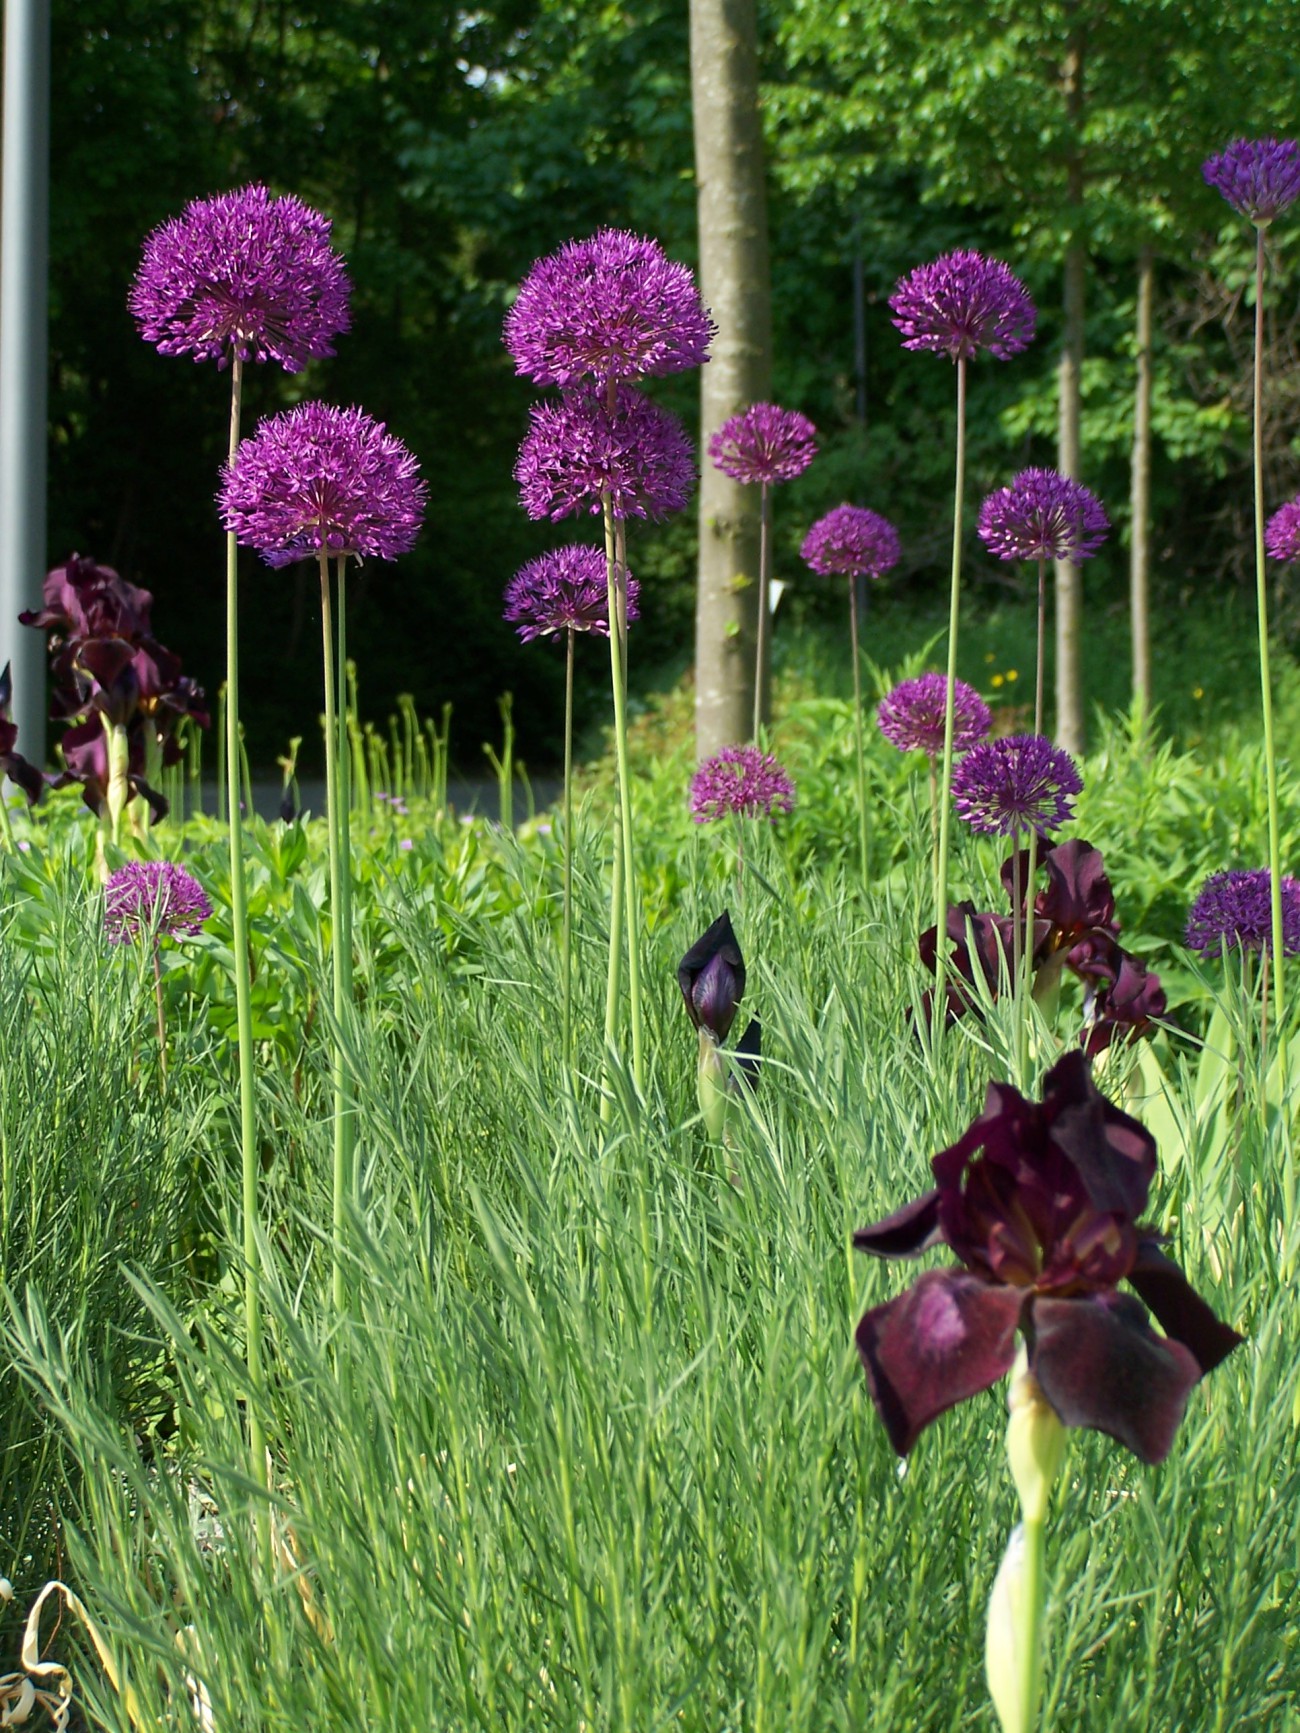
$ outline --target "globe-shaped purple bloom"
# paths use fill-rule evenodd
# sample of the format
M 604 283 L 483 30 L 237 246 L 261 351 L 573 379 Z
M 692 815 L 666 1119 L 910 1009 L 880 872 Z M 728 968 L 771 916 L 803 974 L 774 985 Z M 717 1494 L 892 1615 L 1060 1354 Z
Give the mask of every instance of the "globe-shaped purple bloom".
M 692 818 L 697 824 L 722 819 L 729 815 L 772 818 L 777 812 L 790 813 L 794 803 L 794 784 L 775 757 L 750 744 L 725 748 L 700 764 L 690 784 L 690 809 Z
M 1287 503 L 1271 516 L 1266 527 L 1265 543 L 1268 554 L 1278 562 L 1289 563 L 1300 560 L 1300 497 Z
M 1223 871 L 1208 878 L 1190 909 L 1185 938 L 1187 947 L 1215 959 L 1230 947 L 1245 951 L 1272 952 L 1271 872 L 1267 869 Z M 1284 956 L 1300 955 L 1300 882 L 1288 876 L 1282 878 L 1282 927 Z
M 535 404 L 514 472 L 524 508 L 530 518 L 558 520 L 582 509 L 600 514 L 607 491 L 614 518 L 659 518 L 685 507 L 695 483 L 694 454 L 690 439 L 678 419 L 631 387 L 619 386 L 612 410 L 602 394 L 585 387 L 566 392 L 560 402 Z
M 876 718 L 881 732 L 900 752 L 924 751 L 933 761 L 943 752 L 948 681 L 946 676 L 932 672 L 900 683 L 880 702 Z M 991 725 L 991 712 L 977 692 L 968 684 L 957 679 L 953 689 L 953 751 L 961 755 L 985 738 Z
M 278 361 L 287 372 L 298 371 L 312 358 L 334 355 L 331 338 L 349 328 L 348 299 L 351 289 L 340 258 L 330 246 L 331 221 L 292 197 L 271 197 L 263 185 L 251 185 L 238 191 L 191 203 L 180 217 L 164 223 L 147 237 L 127 303 L 143 337 L 166 355 L 190 354 L 224 367 L 232 354 L 244 361 Z
M 1219 192 L 1233 208 L 1258 226 L 1263 228 L 1300 198 L 1300 146 L 1292 140 L 1262 139 L 1238 139 L 1229 144 L 1224 151 L 1207 159 L 1202 170 L 1206 183 Z
M 104 929 L 111 943 L 132 942 L 143 934 L 178 937 L 196 935 L 213 911 L 200 883 L 183 867 L 171 861 L 129 862 L 109 875 L 105 891 Z
M 571 544 L 553 550 L 526 563 L 506 586 L 503 619 L 516 626 L 523 642 L 569 630 L 609 636 L 606 556 L 602 550 L 585 544 Z M 627 578 L 627 616 L 630 623 L 639 616 L 639 583 L 629 574 Z
M 771 485 L 793 479 L 805 471 L 816 454 L 816 428 L 805 415 L 767 403 L 757 403 L 726 421 L 710 439 L 709 454 L 713 465 L 738 483 Z
M 1083 788 L 1080 774 L 1071 756 L 1040 735 L 1016 735 L 976 744 L 954 770 L 952 785 L 953 808 L 976 832 L 1014 837 L 1034 830 L 1040 837 L 1049 835 L 1070 819 L 1072 799 Z
M 894 324 L 903 334 L 903 347 L 948 355 L 953 360 L 970 359 L 984 349 L 998 359 L 1007 359 L 1026 348 L 1035 335 L 1036 309 L 1023 285 L 1006 264 L 973 251 L 957 249 L 901 278 L 889 302 Z
M 1099 501 L 1088 488 L 1050 468 L 1028 468 L 1016 475 L 1009 486 L 994 491 L 983 501 L 978 520 L 978 533 L 991 552 L 1003 560 L 1064 560 L 1078 562 L 1093 556 L 1104 540 L 1111 525 Z
M 586 239 L 571 242 L 536 262 L 524 280 L 505 322 L 504 339 L 519 373 L 543 385 L 567 386 L 587 378 L 603 382 L 669 374 L 704 363 L 715 328 L 700 300 L 690 268 L 669 260 L 658 242 L 616 229 L 603 229 Z
M 801 556 L 814 571 L 822 575 L 865 576 L 878 579 L 898 562 L 901 550 L 897 531 L 887 519 L 873 510 L 843 504 L 823 516 L 809 530 L 802 545 Z
M 278 567 L 318 553 L 393 560 L 413 547 L 422 522 L 427 492 L 414 457 L 400 440 L 358 408 L 344 409 L 318 402 L 309 402 L 262 421 L 254 435 L 240 443 L 232 463 L 225 466 L 218 501 L 225 530 L 234 532 L 240 544 L 255 547 L 270 566 Z

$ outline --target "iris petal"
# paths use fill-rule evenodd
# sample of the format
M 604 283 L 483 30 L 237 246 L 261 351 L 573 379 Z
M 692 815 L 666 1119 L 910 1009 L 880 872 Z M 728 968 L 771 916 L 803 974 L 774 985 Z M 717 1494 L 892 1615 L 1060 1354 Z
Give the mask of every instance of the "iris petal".
M 1127 1279 L 1168 1335 L 1192 1352 L 1203 1376 L 1220 1363 L 1244 1338 L 1232 1328 L 1220 1321 L 1208 1305 L 1191 1287 L 1179 1266 L 1163 1254 L 1150 1238 L 1139 1242 L 1137 1257 Z

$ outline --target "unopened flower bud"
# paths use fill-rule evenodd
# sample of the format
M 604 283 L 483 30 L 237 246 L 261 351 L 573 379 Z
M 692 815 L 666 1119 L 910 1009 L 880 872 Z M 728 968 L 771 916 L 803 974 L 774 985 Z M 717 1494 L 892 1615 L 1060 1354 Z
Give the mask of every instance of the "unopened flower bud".
M 700 1110 L 709 1136 L 714 1142 L 722 1143 L 725 1131 L 729 1101 L 728 1061 L 722 1051 L 707 1029 L 702 1026 L 699 1031 L 699 1051 L 697 1087 Z
M 1065 1442 L 1065 1427 L 1028 1369 L 1023 1348 L 1013 1369 L 1008 1396 L 1010 1415 L 1006 1440 L 1007 1454 L 1026 1523 L 1041 1524 L 1045 1519 L 1050 1494 L 1061 1467 Z
M 996 1575 L 989 1603 L 986 1630 L 985 1658 L 988 1686 L 1003 1733 L 1028 1733 L 1020 1650 L 1026 1545 L 1024 1526 L 1018 1524 L 1013 1531 Z

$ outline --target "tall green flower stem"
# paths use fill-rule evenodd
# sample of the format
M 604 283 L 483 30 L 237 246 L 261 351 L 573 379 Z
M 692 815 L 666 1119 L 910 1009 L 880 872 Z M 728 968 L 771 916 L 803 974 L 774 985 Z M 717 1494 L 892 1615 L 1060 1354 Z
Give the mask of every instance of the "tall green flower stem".
M 234 532 L 227 532 L 227 664 L 224 707 L 225 802 L 229 842 L 233 957 L 239 1078 L 242 1216 L 246 1360 L 250 1389 L 247 1414 L 251 1480 L 265 1490 L 268 1486 L 265 1437 L 259 1407 L 263 1370 L 258 1229 L 258 1186 L 260 1163 L 257 1140 L 249 930 L 243 853 L 240 772 L 237 546 Z M 242 394 L 242 361 L 237 354 L 231 359 L 231 400 L 228 456 L 232 464 L 238 447 Z M 266 1560 L 271 1559 L 269 1517 L 263 1506 L 258 1518 L 259 1551 Z
M 162 1090 L 166 1090 L 167 1072 L 165 1018 L 159 938 L 155 932 L 152 939 L 152 966 L 154 990 L 157 1034 L 159 1049 L 160 1078 Z
M 341 970 L 342 992 L 342 1015 L 347 1015 L 353 1004 L 353 913 L 351 860 L 352 760 L 348 711 L 345 704 L 339 718 L 338 793 L 337 815 L 331 814 L 331 827 L 337 831 L 339 855 L 337 955 Z M 336 1140 L 341 1138 L 345 1194 L 352 1203 L 359 1203 L 355 1154 L 356 1138 L 356 1107 L 352 1077 L 344 1063 L 342 1097 L 336 1101 Z M 347 633 L 346 586 L 347 554 L 335 557 L 337 604 L 336 634 L 337 638 L 338 696 L 349 692 L 349 666 L 347 656 Z M 336 1018 L 341 1014 L 336 1004 Z
M 602 496 L 606 549 L 607 595 L 610 624 L 611 674 L 615 720 L 615 750 L 622 849 L 623 897 L 622 924 L 626 932 L 633 1075 L 638 1092 L 645 1089 L 640 963 L 640 927 L 632 814 L 627 728 L 627 579 L 624 525 L 614 518 L 610 496 L 607 490 Z M 616 942 L 611 898 L 611 948 Z
M 564 1064 L 567 1072 L 571 1067 L 573 1055 L 572 1030 L 572 916 L 573 894 L 573 811 L 572 766 L 575 643 L 575 628 L 569 626 L 566 636 L 564 759 L 563 818 L 564 855 L 563 860 L 562 975 L 562 1030 Z
M 1037 627 L 1034 718 L 1034 734 L 1039 735 L 1043 734 L 1045 675 L 1046 601 L 1046 561 L 1041 557 L 1037 563 L 1038 571 L 1037 594 Z
M 1265 242 L 1265 224 L 1257 225 L 1253 383 L 1253 438 L 1254 516 L 1261 696 L 1265 754 L 1271 906 L 1274 1011 L 1283 1115 L 1285 1120 L 1288 1079 L 1287 1032 L 1285 1018 L 1283 917 L 1279 806 L 1269 658 L 1263 458 L 1263 390 Z M 1283 1173 L 1284 1229 L 1289 1232 L 1294 1221 L 1296 1196 L 1294 1159 L 1288 1152 Z
M 348 966 L 342 929 L 345 916 L 342 884 L 341 809 L 340 725 L 333 640 L 331 588 L 328 553 L 323 547 L 318 554 L 321 589 L 328 827 L 328 870 L 334 929 L 331 948 L 334 1022 L 332 1068 L 334 1113 L 332 1206 L 332 1299 L 337 1312 L 345 1310 L 347 1297 L 342 1256 L 342 1245 L 351 1186 L 348 1162 L 348 1083 L 341 1036 L 348 1003 Z
M 859 830 L 860 877 L 864 893 L 869 881 L 869 848 L 863 724 L 857 593 L 859 580 L 851 573 L 848 579 L 849 589 L 851 647 L 853 671 L 855 764 Z M 951 703 L 949 709 L 949 724 L 951 727 Z
M 954 507 L 943 760 L 939 814 L 938 864 L 936 871 L 936 948 L 933 1039 L 937 1045 L 943 1025 L 942 1009 L 946 1004 L 948 878 L 951 824 L 951 788 L 953 764 L 954 707 L 957 661 L 965 467 L 966 357 L 958 356 L 955 362 L 957 375 Z
M 1032 994 L 1034 937 L 1034 907 L 1037 864 L 1038 832 L 1031 827 L 1029 832 L 1024 911 L 1023 970 L 1018 963 L 1015 976 L 1017 1057 L 1021 1089 L 1029 1087 L 1026 1073 L 1028 1024 Z M 1043 735 L 1045 700 L 1046 585 L 1046 561 L 1041 557 L 1037 563 L 1037 631 L 1035 677 L 1034 734 Z M 1019 919 L 1020 893 L 1017 887 L 1014 907 Z
M 763 716 L 766 681 L 765 676 L 768 653 L 771 540 L 771 500 L 769 483 L 761 483 L 759 585 L 753 720 L 753 738 L 755 745 L 760 744 L 760 732 Z

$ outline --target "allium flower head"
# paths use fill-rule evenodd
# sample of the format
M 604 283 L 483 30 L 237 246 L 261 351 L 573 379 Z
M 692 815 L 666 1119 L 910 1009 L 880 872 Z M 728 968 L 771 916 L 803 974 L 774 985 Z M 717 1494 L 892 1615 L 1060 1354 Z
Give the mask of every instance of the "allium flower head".
M 873 510 L 842 504 L 814 523 L 802 543 L 801 556 L 814 571 L 823 575 L 864 576 L 879 579 L 898 562 L 901 550 L 897 531 L 887 519 Z
M 112 943 L 132 942 L 144 933 L 180 937 L 196 935 L 213 911 L 200 883 L 183 867 L 171 861 L 128 862 L 110 875 L 106 885 L 104 922 L 106 935 Z
M 948 355 L 953 360 L 972 358 L 983 349 L 999 359 L 1007 359 L 1025 349 L 1035 336 L 1036 310 L 1024 286 L 1005 263 L 970 250 L 956 250 L 917 268 L 900 280 L 890 300 L 894 324 L 904 335 L 903 347 Z
M 1208 878 L 1190 909 L 1185 938 L 1186 946 L 1211 958 L 1220 957 L 1226 948 L 1234 947 L 1243 951 L 1272 952 L 1271 875 L 1269 869 L 1224 871 Z M 1284 956 L 1300 955 L 1300 881 L 1285 875 L 1282 880 L 1282 920 Z
M 1267 553 L 1274 559 L 1283 563 L 1291 563 L 1300 560 L 1300 497 L 1284 505 L 1269 518 L 1265 537 Z
M 612 410 L 601 395 L 588 387 L 567 392 L 559 403 L 535 404 L 514 472 L 525 511 L 530 518 L 559 520 L 581 509 L 600 514 L 604 495 L 608 491 L 614 518 L 659 518 L 685 507 L 695 483 L 694 454 L 690 439 L 678 419 L 630 387 L 619 386 Z
M 191 203 L 180 217 L 166 222 L 148 236 L 127 303 L 143 337 L 166 355 L 193 354 L 196 361 L 214 360 L 223 368 L 232 354 L 245 361 L 278 361 L 286 371 L 296 372 L 312 358 L 334 355 L 331 338 L 349 328 L 348 299 L 350 287 L 340 258 L 330 246 L 331 221 L 292 197 L 271 197 L 264 186 L 253 185 L 234 192 Z
M 729 816 L 772 818 L 777 812 L 790 813 L 794 803 L 794 783 L 775 758 L 752 745 L 728 747 L 700 764 L 690 784 L 690 807 L 692 820 L 700 824 Z
M 402 442 L 358 408 L 344 409 L 318 402 L 310 402 L 263 420 L 254 435 L 240 443 L 233 462 L 225 467 L 218 499 L 224 527 L 276 568 L 318 553 L 393 560 L 413 547 L 421 526 L 427 491 L 415 459 Z
M 1167 1455 L 1193 1386 L 1242 1342 L 1238 1333 L 1220 1321 L 1161 1249 L 1163 1234 L 1141 1221 L 1157 1166 L 1155 1141 L 1142 1125 L 1099 1095 L 1086 1057 L 1076 1049 L 1046 1074 L 1041 1102 L 1026 1099 L 1009 1084 L 990 1082 L 984 1110 L 959 1140 L 931 1160 L 935 1186 L 893 1215 L 854 1234 L 855 1247 L 880 1258 L 910 1258 L 941 1244 L 952 1250 L 956 1264 L 925 1271 L 906 1291 L 868 1310 L 858 1326 L 857 1343 L 871 1394 L 894 1450 L 905 1456 L 923 1429 L 949 1408 L 991 1386 L 1014 1365 L 1017 1333 L 1023 1333 L 1030 1372 L 1062 1424 L 1106 1432 L 1150 1464 Z M 1151 1328 L 1147 1307 L 1162 1326 L 1163 1337 Z
M 516 626 L 523 642 L 569 630 L 609 636 L 606 556 L 602 550 L 586 544 L 572 544 L 555 549 L 525 564 L 506 587 L 503 619 Z M 638 617 L 639 583 L 629 574 L 627 578 L 627 616 L 630 623 Z
M 899 683 L 879 704 L 877 719 L 881 732 L 900 752 L 923 751 L 934 761 L 942 752 L 944 743 L 947 677 L 933 672 Z M 971 686 L 959 680 L 954 683 L 953 751 L 960 755 L 985 738 L 992 722 L 989 708 Z
M 1205 181 L 1222 195 L 1233 208 L 1258 226 L 1265 226 L 1293 204 L 1300 195 L 1300 145 L 1292 141 L 1267 137 L 1260 139 L 1237 139 L 1227 146 L 1224 151 L 1207 159 L 1202 170 Z
M 1070 818 L 1072 798 L 1082 790 L 1082 780 L 1071 756 L 1041 735 L 1017 735 L 979 743 L 968 752 L 954 771 L 952 787 L 953 808 L 976 832 L 1009 836 L 1023 835 L 1032 830 L 1040 836 L 1048 836 Z
M 816 430 L 812 422 L 800 413 L 766 403 L 757 403 L 726 421 L 710 439 L 709 454 L 713 465 L 738 483 L 771 485 L 793 479 L 805 471 L 816 454 Z
M 994 491 L 983 501 L 978 520 L 978 534 L 992 553 L 1004 560 L 1064 560 L 1079 562 L 1094 555 L 1104 540 L 1111 525 L 1099 501 L 1088 488 L 1050 468 L 1029 468 L 1016 475 L 1009 486 Z
M 705 363 L 715 328 L 703 306 L 690 268 L 669 260 L 658 242 L 622 230 L 602 229 L 587 239 L 571 242 L 536 262 L 524 280 L 505 322 L 504 339 L 519 373 L 541 384 L 567 386 L 587 378 L 603 382 L 669 374 Z

